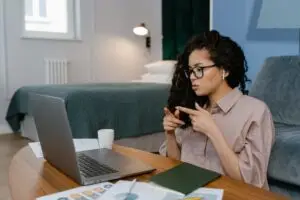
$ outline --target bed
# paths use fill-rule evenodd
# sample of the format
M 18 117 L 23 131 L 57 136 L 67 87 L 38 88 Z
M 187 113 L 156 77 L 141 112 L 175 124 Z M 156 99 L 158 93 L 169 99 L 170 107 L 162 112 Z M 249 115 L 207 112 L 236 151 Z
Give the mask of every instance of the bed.
M 72 132 L 74 138 L 97 138 L 97 130 L 105 128 L 114 128 L 116 135 L 116 143 L 148 151 L 154 152 L 158 150 L 164 139 L 162 123 L 163 113 L 163 108 L 167 102 L 170 84 L 160 83 L 130 82 L 132 83 L 111 83 L 79 84 L 30 86 L 22 87 L 15 92 L 10 102 L 6 115 L 6 119 L 14 132 L 20 132 L 23 136 L 35 141 L 38 141 L 34 122 L 31 113 L 30 98 L 30 93 L 34 93 L 45 94 L 64 98 Z

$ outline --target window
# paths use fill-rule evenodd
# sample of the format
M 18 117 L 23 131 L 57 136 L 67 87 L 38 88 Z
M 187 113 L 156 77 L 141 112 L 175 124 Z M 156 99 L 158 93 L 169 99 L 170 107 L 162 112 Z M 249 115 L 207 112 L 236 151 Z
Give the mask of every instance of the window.
M 47 17 L 47 4 L 46 0 L 25 0 L 25 20 L 28 21 L 38 21 L 41 19 L 46 19 Z
M 77 30 L 79 24 L 78 21 L 78 14 L 77 9 L 78 5 L 77 0 L 24 0 L 24 30 L 23 37 L 36 38 L 63 39 L 78 39 L 79 33 Z

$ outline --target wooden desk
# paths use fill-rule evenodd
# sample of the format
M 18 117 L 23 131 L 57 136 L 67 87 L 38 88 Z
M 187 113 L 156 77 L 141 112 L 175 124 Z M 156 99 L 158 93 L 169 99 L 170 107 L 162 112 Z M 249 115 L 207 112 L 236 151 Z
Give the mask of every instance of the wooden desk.
M 79 185 L 57 170 L 48 163 L 42 159 L 37 159 L 28 145 L 17 153 L 12 160 L 9 170 L 9 186 L 13 200 L 33 200 L 38 197 L 53 193 L 70 189 L 78 186 Z M 233 180 L 227 177 L 222 176 L 221 178 L 207 185 L 207 187 L 218 188 L 224 189 L 224 200 L 239 200 L 243 199 L 254 200 L 267 200 L 286 199 L 283 197 L 278 195 L 243 183 L 239 181 Z M 115 145 L 114 150 L 125 155 L 139 159 L 153 166 L 153 167 L 158 169 L 150 174 L 147 174 L 136 177 L 139 181 L 146 181 L 153 175 L 171 168 L 179 164 L 180 162 L 158 155 L 153 154 L 135 149 Z

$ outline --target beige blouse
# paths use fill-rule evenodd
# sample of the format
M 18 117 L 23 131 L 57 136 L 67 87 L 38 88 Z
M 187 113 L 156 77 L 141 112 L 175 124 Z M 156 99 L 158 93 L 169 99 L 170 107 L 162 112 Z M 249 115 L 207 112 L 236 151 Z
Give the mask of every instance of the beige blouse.
M 239 159 L 239 165 L 241 174 L 245 182 L 260 187 L 267 189 L 269 189 L 267 179 L 267 170 L 271 149 L 274 142 L 274 126 L 271 114 L 266 104 L 261 101 L 246 95 L 244 95 L 236 88 L 220 100 L 212 111 L 212 116 L 220 129 L 224 135 L 226 140 L 233 151 L 235 152 Z M 206 135 L 192 130 L 192 128 L 188 128 L 186 129 L 177 129 L 175 132 L 178 144 L 181 149 L 181 160 L 192 164 L 224 174 L 220 159 L 213 145 Z M 160 153 L 166 156 L 166 140 L 160 148 Z

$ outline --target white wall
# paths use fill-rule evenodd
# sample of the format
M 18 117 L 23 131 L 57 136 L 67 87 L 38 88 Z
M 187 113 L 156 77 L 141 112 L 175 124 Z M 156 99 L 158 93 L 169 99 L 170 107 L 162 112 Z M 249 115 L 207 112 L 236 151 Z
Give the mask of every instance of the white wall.
M 0 115 L 1 119 L 0 121 L 3 123 L 0 123 L 0 133 L 3 132 L 9 132 L 10 130 L 8 126 L 4 124 L 4 119 L 6 108 L 8 104 L 9 103 L 5 100 L 6 96 L 6 66 L 6 45 L 4 27 L 5 27 L 4 16 L 4 0 L 0 0 Z
M 21 39 L 22 21 L 22 0 L 0 0 L 5 2 L 5 23 L 7 62 L 5 66 L 0 64 L 1 76 L 6 78 L 6 84 L 1 80 L 0 95 L 0 133 L 1 131 L 1 125 L 5 123 L 4 117 L 7 109 L 8 101 L 4 92 L 6 88 L 9 97 L 19 88 L 26 85 L 45 84 L 44 74 L 43 61 L 44 57 L 57 58 L 66 58 L 70 60 L 71 64 L 71 69 L 69 73 L 69 79 L 71 83 L 96 82 L 127 81 L 138 78 L 143 72 L 143 64 L 152 60 L 156 60 L 161 59 L 161 0 L 81 0 L 81 19 L 82 41 L 67 41 L 45 40 Z M 151 53 L 147 52 L 144 39 L 134 35 L 131 28 L 144 21 L 150 29 L 152 38 L 152 44 Z M 3 69 L 7 70 L 7 75 L 3 74 Z
M 96 38 L 94 41 L 93 56 L 95 65 L 93 69 L 94 79 L 98 81 L 123 81 L 135 79 L 140 75 L 143 69 L 142 66 L 146 61 L 147 58 L 153 60 L 161 58 L 161 0 L 101 0 L 97 0 L 95 6 L 95 28 Z M 151 55 L 150 58 L 145 47 L 145 39 L 134 35 L 131 28 L 144 21 L 150 30 L 152 38 L 152 44 Z

